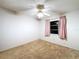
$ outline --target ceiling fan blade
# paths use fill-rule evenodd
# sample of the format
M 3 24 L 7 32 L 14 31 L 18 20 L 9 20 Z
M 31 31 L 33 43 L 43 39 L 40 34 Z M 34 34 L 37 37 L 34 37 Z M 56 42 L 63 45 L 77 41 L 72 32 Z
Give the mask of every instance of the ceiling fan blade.
M 34 6 L 28 6 L 25 8 L 19 10 L 23 11 L 28 11 L 35 8 Z
M 66 12 L 53 9 L 51 10 L 49 10 L 51 14 L 55 14 L 62 15 L 66 13 Z

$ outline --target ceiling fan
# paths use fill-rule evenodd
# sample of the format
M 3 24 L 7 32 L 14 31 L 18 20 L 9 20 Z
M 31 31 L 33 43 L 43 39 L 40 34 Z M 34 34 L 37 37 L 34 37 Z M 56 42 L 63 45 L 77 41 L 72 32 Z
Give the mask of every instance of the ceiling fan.
M 48 13 L 48 11 L 49 9 L 53 10 L 48 6 L 45 4 L 49 2 L 53 0 L 33 0 L 33 2 L 34 3 L 30 3 L 29 5 L 29 3 L 25 5 L 21 6 L 14 5 L 10 5 L 5 3 L 6 4 L 2 4 L 2 8 L 8 11 L 9 12 L 13 13 L 14 14 L 18 14 L 20 12 L 27 12 L 29 15 L 31 12 L 31 14 L 35 15 L 40 18 L 44 16 L 50 16 Z M 2 0 L 4 3 L 6 0 L 5 1 Z M 6 6 L 7 4 L 8 6 L 9 7 Z M 32 0 L 28 0 L 31 1 L 32 1 Z M 17 1 L 19 0 L 15 0 Z M 54 12 L 55 12 L 55 11 L 54 10 Z M 29 13 L 29 12 L 30 12 L 30 13 Z
M 45 5 L 43 4 L 38 4 L 37 7 L 37 11 L 38 9 L 37 14 L 38 19 L 39 18 L 43 18 L 45 16 L 49 17 L 50 15 L 44 11 L 47 11 L 47 9 L 45 9 Z

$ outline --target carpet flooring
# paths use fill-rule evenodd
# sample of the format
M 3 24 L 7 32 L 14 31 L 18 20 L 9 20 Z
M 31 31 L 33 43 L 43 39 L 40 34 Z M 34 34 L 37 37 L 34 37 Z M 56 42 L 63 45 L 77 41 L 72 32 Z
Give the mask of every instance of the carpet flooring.
M 43 40 L 36 40 L 34 41 L 29 43 L 15 48 L 13 48 L 3 52 L 0 52 L 0 59 L 79 59 L 79 51 L 74 50 L 70 48 L 65 47 L 51 43 Z

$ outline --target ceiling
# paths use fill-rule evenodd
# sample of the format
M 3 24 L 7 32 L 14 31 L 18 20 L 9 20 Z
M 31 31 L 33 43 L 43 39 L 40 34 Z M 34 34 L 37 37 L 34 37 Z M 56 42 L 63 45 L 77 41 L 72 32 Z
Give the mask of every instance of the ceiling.
M 72 11 L 77 10 L 79 9 L 79 0 L 0 0 L 0 7 L 6 9 L 14 11 L 25 11 L 35 9 L 37 4 L 44 4 L 46 9 L 49 10 L 49 13 L 54 12 L 59 13 L 63 13 Z

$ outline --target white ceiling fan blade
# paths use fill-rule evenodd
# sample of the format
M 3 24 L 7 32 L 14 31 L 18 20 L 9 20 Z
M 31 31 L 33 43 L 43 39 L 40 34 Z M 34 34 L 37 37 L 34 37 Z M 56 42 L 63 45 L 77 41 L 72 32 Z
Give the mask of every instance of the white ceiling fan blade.
M 66 12 L 64 12 L 53 9 L 49 10 L 48 12 L 51 16 L 54 15 L 62 15 Z
M 35 8 L 35 6 L 28 6 L 19 10 L 23 11 L 28 11 Z

